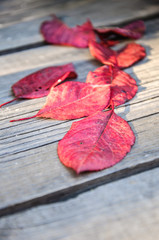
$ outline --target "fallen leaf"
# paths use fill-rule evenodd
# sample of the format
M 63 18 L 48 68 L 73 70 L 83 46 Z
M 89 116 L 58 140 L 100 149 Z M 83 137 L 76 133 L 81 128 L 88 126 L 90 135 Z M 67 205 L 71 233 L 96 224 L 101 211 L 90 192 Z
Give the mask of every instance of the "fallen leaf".
M 51 88 L 49 95 L 47 96 L 46 103 L 38 113 L 33 117 L 16 120 L 11 120 L 11 122 L 29 119 L 34 117 L 38 117 L 49 118 L 60 120 L 66 120 L 80 118 L 85 116 L 89 116 L 97 111 L 102 110 L 109 106 L 110 96 L 110 85 L 93 85 L 86 83 L 77 82 L 69 81 L 71 82 L 66 82 L 60 85 L 55 88 Z
M 124 47 L 121 49 L 117 51 L 117 62 L 119 67 L 122 68 L 126 68 L 131 66 L 135 63 L 139 61 L 145 57 L 146 55 L 145 48 L 139 44 L 135 43 L 131 43 L 129 44 L 128 44 Z
M 54 87 L 62 82 L 66 79 L 69 78 L 73 78 L 77 77 L 74 67 L 72 63 L 70 63 L 65 65 L 48 67 L 33 73 L 27 76 L 15 83 L 12 87 L 13 92 L 16 98 L 10 101 L 0 105 L 0 107 L 1 107 L 6 104 L 20 98 L 28 98 L 26 99 L 38 98 L 42 97 L 47 96 L 50 90 L 51 86 L 55 86 Z
M 120 68 L 125 68 L 129 67 L 135 63 L 142 59 L 146 56 L 146 53 L 144 47 L 139 44 L 133 43 L 128 44 L 124 47 L 116 51 L 104 46 L 104 44 L 95 42 L 96 41 L 92 41 L 89 43 L 89 47 L 91 55 L 95 57 L 97 59 L 104 64 L 110 65 L 114 66 L 114 65 L 119 67 Z
M 127 122 L 119 116 L 115 114 L 113 110 L 105 112 L 98 112 L 86 118 L 72 124 L 71 128 L 66 134 L 63 139 L 59 142 L 58 147 L 58 154 L 61 162 L 66 166 L 73 169 L 78 173 L 86 171 L 96 171 L 111 167 L 123 159 L 130 150 L 135 141 L 135 137 L 133 132 Z
M 114 103 L 114 106 L 117 106 L 122 104 L 131 99 L 135 96 L 136 93 L 138 88 L 136 84 L 136 81 L 128 74 L 121 70 L 117 67 L 113 67 L 106 65 L 103 66 L 98 68 L 94 71 L 90 71 L 87 76 L 86 82 L 91 84 L 100 85 L 107 84 L 111 84 L 111 99 Z
M 137 20 L 139 21 L 135 21 L 121 28 L 117 27 L 111 28 L 95 28 L 95 31 L 99 37 L 103 40 L 108 40 L 112 38 L 115 39 L 119 39 L 119 37 L 124 37 L 133 39 L 137 39 L 141 38 L 145 31 L 145 26 L 143 21 L 141 20 Z
M 46 21 L 42 23 L 40 30 L 46 42 L 53 44 L 64 45 L 72 46 L 80 48 L 84 48 L 88 47 L 88 44 L 90 40 L 95 40 L 95 35 L 93 27 L 90 21 L 89 20 L 82 25 L 81 26 L 77 25 L 76 27 L 72 28 L 69 27 L 60 20 L 59 20 L 55 15 L 51 21 Z
M 101 62 L 101 63 L 109 65 L 117 65 L 117 63 L 116 52 L 108 47 L 104 46 L 106 45 L 102 43 L 98 43 L 94 41 L 91 41 L 89 44 L 89 48 L 91 55 Z

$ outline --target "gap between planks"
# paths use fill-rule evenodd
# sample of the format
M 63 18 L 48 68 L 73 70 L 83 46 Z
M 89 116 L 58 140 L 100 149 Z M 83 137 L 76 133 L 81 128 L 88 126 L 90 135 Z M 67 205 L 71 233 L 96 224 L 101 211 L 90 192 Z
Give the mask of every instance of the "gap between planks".
M 55 192 L 47 194 L 43 196 L 38 197 L 15 205 L 0 209 L 0 217 L 8 216 L 9 215 L 24 211 L 28 209 L 43 205 L 59 202 L 63 202 L 76 197 L 80 194 L 96 188 L 105 184 L 108 184 L 128 177 L 154 169 L 159 167 L 159 158 L 156 159 L 150 162 L 140 164 L 136 166 L 130 168 L 126 168 L 119 171 L 114 174 L 109 174 L 105 176 L 99 177 L 98 179 L 94 179 L 85 183 L 83 183 Z
M 158 228 L 159 212 L 159 191 L 158 186 L 159 174 L 159 168 L 156 168 L 115 182 L 101 186 L 88 192 L 83 193 L 76 197 L 63 202 L 59 202 L 47 205 L 40 206 L 29 209 L 25 211 L 1 218 L 0 227 L 1 232 L 0 237 L 2 240 L 6 239 L 11 240 L 15 239 L 19 240 L 23 239 L 40 240 L 50 240 L 54 239 L 73 240 L 88 240 L 86 239 L 99 240 L 116 240 L 120 238 L 124 240 L 129 240 L 131 235 L 131 240 L 141 239 L 150 240 L 155 239 L 159 232 Z
M 150 135 L 147 136 L 149 129 L 147 133 L 142 133 L 142 128 L 138 133 L 138 139 L 140 135 L 140 148 L 147 150 L 138 157 L 139 146 L 135 144 L 135 147 L 127 156 L 124 161 L 118 164 L 114 167 L 101 171 L 97 173 L 86 173 L 79 176 L 75 176 L 71 170 L 65 168 L 58 162 L 53 161 L 58 158 L 52 159 L 54 167 L 53 172 L 48 173 L 48 181 L 43 179 L 43 184 L 42 191 L 36 193 L 37 189 L 34 188 L 34 192 L 33 196 L 28 196 L 31 199 L 24 201 L 24 199 L 28 199 L 25 192 L 23 201 L 19 201 L 19 196 L 15 202 L 20 202 L 16 204 L 10 204 L 6 207 L 1 207 L 0 215 L 5 215 L 17 212 L 18 211 L 24 210 L 33 206 L 39 205 L 61 200 L 62 201 L 69 198 L 82 192 L 103 184 L 108 182 L 115 181 L 120 179 L 149 169 L 154 168 L 159 166 L 159 159 L 157 151 L 153 152 L 156 148 L 156 140 L 152 142 L 153 148 L 147 147 L 145 144 L 149 146 L 149 142 L 142 144 L 142 139 L 147 137 L 151 139 L 154 134 L 153 132 L 151 137 Z M 22 171 L 26 166 L 21 162 L 23 168 L 19 168 L 19 170 L 16 170 L 16 175 L 20 176 L 19 175 L 18 171 L 22 174 L 26 173 Z M 26 183 L 21 179 L 20 185 L 22 184 L 24 189 L 28 189 L 27 183 Z M 33 169 L 34 167 L 36 172 L 36 167 L 40 168 L 41 165 L 35 166 L 36 161 L 34 158 L 33 166 L 29 166 Z M 34 184 L 38 185 L 37 179 L 38 175 L 36 175 L 34 180 L 31 178 Z M 138 128 L 144 124 L 138 119 Z M 15 165 L 9 164 L 9 168 L 12 166 L 12 171 L 14 172 Z M 42 169 L 43 172 L 48 171 L 46 162 L 45 169 Z M 52 147 L 46 151 L 48 156 L 50 150 L 53 151 Z M 43 189 L 46 181 L 47 182 L 48 186 L 47 185 L 43 191 Z M 152 122 L 149 128 L 153 126 L 155 122 Z M 30 158 L 26 157 L 26 164 Z M 145 119 L 145 127 L 147 123 L 147 119 Z M 56 173 L 54 177 L 52 177 L 52 173 Z M 3 165 L 0 170 L 3 172 Z M 47 188 L 50 184 L 52 185 L 47 190 Z M 47 161 L 43 155 L 43 160 Z M 48 167 L 51 169 L 50 162 Z M 155 118 L 151 117 L 150 121 Z M 1 193 L 6 189 L 2 189 Z M 54 187 L 51 183 L 54 182 Z M 57 147 L 57 143 L 55 147 L 55 150 Z M 7 196 L 9 191 L 7 189 Z M 20 199 L 22 196 L 22 191 L 21 193 Z M 155 139 L 158 139 L 157 135 Z M 37 153 L 36 155 L 37 159 L 38 157 Z M 3 195 L 5 196 L 5 191 Z M 21 187 L 15 182 L 18 186 Z M 32 173 L 34 177 L 34 173 Z

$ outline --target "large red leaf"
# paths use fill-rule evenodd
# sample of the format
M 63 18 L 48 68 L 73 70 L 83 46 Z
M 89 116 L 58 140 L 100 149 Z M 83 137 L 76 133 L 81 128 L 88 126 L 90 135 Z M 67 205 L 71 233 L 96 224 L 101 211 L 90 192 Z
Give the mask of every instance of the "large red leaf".
M 124 37 L 135 39 L 137 39 L 141 38 L 145 31 L 145 26 L 143 21 L 139 20 L 131 23 L 122 28 L 117 27 L 111 28 L 95 28 L 95 31 L 101 39 L 107 39 L 121 36 Z
M 47 96 L 46 103 L 44 106 L 36 115 L 30 118 L 36 117 L 50 118 L 60 120 L 73 119 L 80 118 L 85 116 L 89 116 L 97 111 L 105 109 L 109 105 L 110 97 L 110 85 L 92 85 L 87 83 L 75 82 L 69 81 L 71 82 L 66 82 L 60 85 L 55 88 L 51 88 L 49 95 Z M 12 120 L 13 122 L 18 120 Z M 26 120 L 24 119 L 18 119 L 21 120 Z
M 135 137 L 130 127 L 127 122 L 117 115 L 112 110 L 105 112 L 98 112 L 84 119 L 79 121 L 72 124 L 71 128 L 64 137 L 58 144 L 58 154 L 61 161 L 64 165 L 73 169 L 78 173 L 86 171 L 95 171 L 104 169 L 112 166 L 122 160 L 125 156 L 130 150 L 135 141 Z
M 12 87 L 13 92 L 16 98 L 8 102 L 1 105 L 0 106 L 0 107 L 19 98 L 28 98 L 28 99 L 44 97 L 44 96 L 48 95 L 51 86 L 55 86 L 54 87 L 63 81 L 67 78 L 73 78 L 77 77 L 74 67 L 72 63 L 67 64 L 59 66 L 48 67 L 33 73 L 27 76 L 15 83 Z
M 73 28 L 70 28 L 55 16 L 54 16 L 52 20 L 50 21 L 45 21 L 41 26 L 41 32 L 46 42 L 47 41 L 49 43 L 62 45 L 75 46 L 75 47 L 84 48 L 88 47 L 88 42 L 91 40 L 95 40 L 95 35 L 93 27 L 90 21 L 89 20 L 82 25 L 81 26 L 77 26 Z
M 89 44 L 89 48 L 92 55 L 93 56 L 97 59 L 104 64 L 115 65 L 116 65 L 120 68 L 125 68 L 129 67 L 140 60 L 144 58 L 146 55 L 145 49 L 141 45 L 134 43 L 127 44 L 125 47 L 117 51 L 115 51 L 105 46 L 105 44 L 94 42 L 96 41 L 91 41 Z
M 113 67 L 105 65 L 96 69 L 96 70 L 92 72 L 90 71 L 87 76 L 86 82 L 89 83 L 97 85 L 110 84 L 111 84 L 111 98 L 114 103 L 115 107 L 116 106 L 120 105 L 131 99 L 135 96 L 136 93 L 138 88 L 136 84 L 136 81 L 128 74 L 121 70 L 117 67 Z

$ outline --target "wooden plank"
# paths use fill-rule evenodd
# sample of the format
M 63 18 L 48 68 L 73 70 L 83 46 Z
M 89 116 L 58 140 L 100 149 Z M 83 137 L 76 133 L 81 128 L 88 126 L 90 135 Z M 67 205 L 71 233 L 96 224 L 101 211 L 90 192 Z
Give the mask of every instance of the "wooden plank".
M 12 144 L 3 150 L 4 153 L 1 157 L 0 180 L 0 200 L 1 198 L 0 207 L 3 208 L 7 207 L 10 205 L 19 204 L 28 201 L 32 202 L 35 198 L 37 202 L 42 200 L 47 201 L 49 193 L 53 199 L 58 199 L 59 194 L 72 194 L 72 192 L 81 191 L 87 188 L 102 182 L 112 181 L 114 179 L 119 178 L 124 175 L 129 175 L 133 171 L 137 172 L 146 168 L 154 165 L 158 165 L 159 153 L 158 148 L 159 128 L 157 126 L 159 115 L 156 114 L 151 116 L 132 121 L 130 124 L 134 131 L 137 138 L 136 143 L 131 151 L 123 161 L 111 168 L 96 173 L 77 175 L 71 170 L 64 167 L 60 162 L 57 155 L 57 140 L 63 136 L 70 127 L 67 125 L 61 125 L 61 130 L 57 127 L 51 128 L 46 131 L 46 133 L 41 134 L 40 131 L 35 132 L 36 141 L 34 136 L 18 140 L 16 145 L 17 149 L 12 147 Z M 134 115 L 139 111 L 143 111 L 143 107 L 134 113 Z M 124 114 L 129 111 L 129 106 Z M 6 151 L 10 151 L 10 154 L 5 153 Z M 128 115 L 125 115 L 126 119 L 128 119 Z M 150 107 L 153 107 L 153 103 Z
M 120 1 L 115 0 L 111 2 L 111 4 L 104 0 L 99 1 L 95 0 L 79 1 L 76 2 L 72 0 L 63 1 L 49 0 L 41 1 L 43 0 L 24 0 L 23 3 L 19 0 L 14 0 L 12 1 L 6 0 L 0 3 L 0 8 L 1 28 L 7 25 L 11 25 L 17 22 L 27 21 L 31 19 L 35 19 L 46 16 L 50 14 L 60 14 L 65 18 L 67 22 L 71 22 L 73 25 L 73 21 L 69 18 L 76 18 L 77 23 L 81 24 L 83 22 L 83 18 L 92 18 L 95 22 L 99 22 L 98 25 L 101 24 L 105 20 L 113 22 L 121 22 L 125 18 L 127 22 L 130 18 L 141 17 L 152 15 L 158 13 L 158 5 L 156 1 L 152 0 L 151 3 L 145 2 L 140 1 L 142 0 L 135 0 L 133 3 L 129 0 L 118 0 Z
M 120 238 L 124 240 L 130 239 L 133 240 L 140 239 L 151 240 L 156 239 L 159 233 L 158 223 L 159 221 L 159 190 L 158 186 L 159 176 L 159 168 L 139 174 L 108 184 L 104 185 L 85 193 L 81 194 L 74 198 L 66 201 L 42 206 L 30 209 L 26 211 L 2 218 L 0 222 L 0 239 L 15 240 L 28 239 L 35 240 L 50 240 L 54 239 L 75 240 L 95 239 L 104 240 L 115 240 Z
M 74 0 L 66 1 L 43 1 L 30 3 L 25 0 L 23 4 L 18 1 L 13 2 L 8 0 L 0 5 L 3 11 L 0 12 L 1 25 L 0 36 L 0 51 L 4 50 L 11 49 L 26 45 L 42 42 L 43 39 L 39 32 L 39 28 L 42 21 L 48 19 L 48 15 L 54 13 L 58 15 L 64 21 L 70 26 L 74 26 L 77 24 L 81 24 L 88 18 L 90 18 L 95 26 L 110 25 L 118 25 L 126 21 L 131 21 L 135 19 L 146 18 L 159 12 L 159 7 L 155 0 L 150 3 L 146 1 L 138 0 L 132 1 L 128 0 L 112 1 L 111 4 L 107 1 L 103 0 L 99 1 L 95 0 L 79 1 L 72 1 Z M 11 9 L 15 9 L 14 10 L 11 15 Z M 16 7 L 18 4 L 18 8 Z
M 44 103 L 44 99 L 39 99 L 17 102 L 12 105 L 0 109 L 1 117 L 0 126 L 1 130 L 0 177 L 0 200 L 0 208 L 6 208 L 12 205 L 30 201 L 31 204 L 34 200 L 41 201 L 40 199 L 46 201 L 49 194 L 55 199 L 61 194 L 75 192 L 97 184 L 103 181 L 106 182 L 124 175 L 129 175 L 132 170 L 138 171 L 154 164 L 158 164 L 158 115 L 159 109 L 158 104 L 158 87 L 157 83 L 158 77 L 158 34 L 157 30 L 158 26 L 155 21 L 153 25 L 151 21 L 152 30 L 151 28 L 142 40 L 138 41 L 146 46 L 148 55 L 146 59 L 128 70 L 135 78 L 140 86 L 137 96 L 125 106 L 119 108 L 115 111 L 129 121 L 134 130 L 137 137 L 137 141 L 130 154 L 120 163 L 112 168 L 97 173 L 87 174 L 76 176 L 72 171 L 67 169 L 60 163 L 56 152 L 57 146 L 57 141 L 61 139 L 70 127 L 71 122 L 64 122 L 51 120 L 33 119 L 25 122 L 9 123 L 9 119 L 17 117 L 24 117 L 33 115 Z M 24 51 L 24 52 L 1 57 L 1 63 L 2 70 L 0 78 L 1 85 L 0 90 L 3 101 L 8 100 L 12 97 L 9 89 L 8 91 L 8 86 L 14 83 L 18 77 L 29 72 L 33 71 L 33 67 L 38 68 L 43 67 L 50 64 L 52 60 L 52 53 L 49 47 L 45 47 L 31 51 Z M 89 70 L 92 70 L 97 67 L 96 61 L 92 59 L 87 50 L 82 50 L 70 48 L 67 51 L 65 47 L 53 47 L 56 56 L 52 63 L 60 64 L 64 63 L 63 56 L 67 57 L 68 63 L 73 57 L 81 80 L 85 77 Z M 43 56 L 40 62 L 37 56 Z M 56 54 L 59 50 L 59 60 Z M 151 52 L 148 48 L 152 48 Z

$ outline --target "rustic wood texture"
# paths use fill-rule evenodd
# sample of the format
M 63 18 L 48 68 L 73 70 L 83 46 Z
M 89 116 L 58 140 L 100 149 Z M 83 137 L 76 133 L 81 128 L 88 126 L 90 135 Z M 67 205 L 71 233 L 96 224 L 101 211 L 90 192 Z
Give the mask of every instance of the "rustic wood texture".
M 48 19 L 51 12 L 55 13 L 70 26 L 84 22 L 88 16 L 95 26 L 118 25 L 140 18 L 147 19 L 145 22 L 147 30 L 143 38 L 137 41 L 145 47 L 147 54 L 146 58 L 125 71 L 135 78 L 138 86 L 138 92 L 134 99 L 115 109 L 115 112 L 128 121 L 136 136 L 136 142 L 131 151 L 122 161 L 113 167 L 99 172 L 86 173 L 78 175 L 60 163 L 57 153 L 57 144 L 69 129 L 73 121 L 60 121 L 45 119 L 32 119 L 25 121 L 10 123 L 8 120 L 32 116 L 44 105 L 45 98 L 30 100 L 18 100 L 0 109 L 0 218 L 0 240 L 17 240 L 24 239 L 39 240 L 66 239 L 70 240 L 87 239 L 112 240 L 121 239 L 125 240 L 130 239 L 134 240 L 139 239 L 151 240 L 158 236 L 158 222 L 159 218 L 158 211 L 159 194 L 158 187 L 159 147 L 158 149 L 159 129 L 158 123 L 159 119 L 159 70 L 158 66 L 159 58 L 159 47 L 158 43 L 159 33 L 159 18 L 156 17 L 159 9 L 158 3 L 154 0 L 150 2 L 141 0 L 130 1 L 126 0 L 101 1 L 93 0 L 68 1 L 17 0 L 11 1 L 7 0 L 0 3 L 0 64 L 1 68 L 0 75 L 0 104 L 12 99 L 11 85 L 28 74 L 45 67 L 73 62 L 78 74 L 77 81 L 85 81 L 88 72 L 93 70 L 102 65 L 90 56 L 89 49 L 78 49 L 71 47 L 46 45 L 39 33 L 39 26 L 44 19 Z M 141 172 L 143 172 L 134 176 L 130 176 Z
M 159 233 L 158 222 L 159 224 L 159 190 L 158 186 L 159 178 L 159 168 L 123 179 L 113 183 L 107 184 L 85 193 L 81 194 L 75 198 L 62 202 L 41 206 L 7 217 L 1 219 L 0 224 L 0 240 L 21 240 L 25 240 L 29 238 L 31 240 L 50 240 L 54 239 L 75 240 L 84 240 L 88 239 L 97 240 L 113 240 L 120 239 L 127 240 L 129 239 L 134 240 L 138 239 L 155 240 Z
M 129 121 L 135 133 L 137 140 L 132 150 L 124 160 L 112 168 L 97 173 L 87 174 L 77 176 L 70 170 L 65 168 L 59 161 L 56 150 L 58 142 L 70 128 L 72 121 L 62 121 L 38 119 L 33 119 L 21 122 L 10 123 L 8 120 L 23 117 L 33 116 L 43 104 L 46 99 L 25 100 L 21 100 L 0 109 L 1 115 L 0 128 L 1 126 L 1 151 L 0 155 L 1 171 L 0 181 L 1 191 L 1 199 L 0 208 L 6 208 L 11 205 L 18 204 L 36 199 L 43 198 L 47 201 L 47 195 L 51 194 L 53 198 L 58 198 L 58 194 L 62 194 L 62 192 L 71 192 L 73 187 L 75 193 L 79 188 L 84 189 L 101 181 L 109 181 L 110 175 L 112 179 L 123 174 L 129 175 L 133 167 L 136 171 L 141 168 L 147 168 L 153 162 L 158 165 L 158 128 L 153 127 L 157 125 L 159 108 L 158 99 L 158 49 L 158 21 L 147 21 L 147 34 L 138 42 L 143 44 L 146 47 L 147 55 L 146 59 L 126 70 L 136 79 L 139 86 L 139 90 L 135 98 L 126 104 L 126 106 L 119 107 L 116 111 L 121 116 Z M 79 74 L 79 80 L 84 81 L 88 71 L 96 68 L 99 64 L 92 58 L 87 50 L 81 50 L 73 48 L 45 46 L 35 49 L 3 56 L 0 61 L 2 68 L 0 75 L 2 87 L 0 90 L 1 94 L 1 102 L 9 101 L 12 97 L 11 92 L 8 87 L 21 77 L 37 69 L 53 64 L 62 64 L 68 62 L 73 61 Z M 54 59 L 52 59 L 52 49 L 54 53 Z M 63 61 L 63 54 L 65 58 Z
M 110 2 L 105 0 L 99 0 L 101 1 L 93 0 L 77 1 L 71 0 L 67 1 L 59 0 L 58 1 L 54 0 L 38 0 L 40 1 L 32 0 L 27 0 L 23 1 L 19 0 L 13 1 L 8 0 L 1 3 L 0 20 L 1 18 L 0 27 L 2 28 L 0 31 L 0 51 L 9 49 L 18 48 L 22 46 L 27 45 L 43 42 L 43 38 L 39 32 L 39 28 L 42 21 L 49 19 L 49 15 L 53 13 L 60 17 L 70 26 L 74 26 L 77 24 L 82 24 L 89 17 L 95 26 L 108 25 L 118 25 L 124 22 L 130 21 L 136 19 L 144 18 L 148 18 L 154 15 L 159 13 L 159 6 L 156 0 L 147 1 L 139 0 L 130 1 L 126 0 L 114 0 Z

